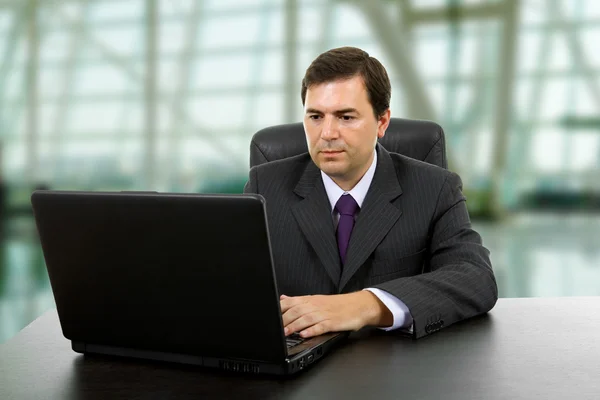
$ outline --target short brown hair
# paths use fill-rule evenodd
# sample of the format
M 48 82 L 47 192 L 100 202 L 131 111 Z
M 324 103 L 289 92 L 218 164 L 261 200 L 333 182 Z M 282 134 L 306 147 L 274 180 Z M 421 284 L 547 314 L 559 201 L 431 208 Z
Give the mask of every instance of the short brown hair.
M 328 51 L 319 55 L 309 66 L 302 81 L 301 96 L 302 102 L 304 106 L 307 90 L 311 86 L 334 81 L 348 79 L 358 75 L 363 78 L 366 87 L 367 95 L 377 119 L 390 107 L 391 85 L 387 72 L 381 63 L 375 58 L 370 56 L 367 52 L 355 47 L 340 47 Z

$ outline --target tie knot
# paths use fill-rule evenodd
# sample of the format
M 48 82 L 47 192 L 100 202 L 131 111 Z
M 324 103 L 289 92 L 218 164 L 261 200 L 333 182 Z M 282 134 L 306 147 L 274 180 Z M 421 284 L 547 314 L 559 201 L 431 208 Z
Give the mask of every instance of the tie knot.
M 343 194 L 337 202 L 335 207 L 341 215 L 347 215 L 354 216 L 359 207 L 357 203 L 353 197 L 349 194 Z

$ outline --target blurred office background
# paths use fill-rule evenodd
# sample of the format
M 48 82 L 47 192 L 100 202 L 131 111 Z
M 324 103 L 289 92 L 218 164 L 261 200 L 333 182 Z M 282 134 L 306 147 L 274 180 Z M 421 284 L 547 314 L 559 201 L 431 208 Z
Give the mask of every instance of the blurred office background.
M 34 188 L 109 190 L 153 190 L 183 192 L 240 192 L 247 178 L 250 138 L 257 130 L 269 125 L 301 121 L 300 80 L 307 66 L 320 52 L 343 45 L 360 46 L 382 61 L 393 80 L 392 115 L 399 117 L 431 119 L 445 127 L 450 168 L 462 176 L 473 222 L 490 248 L 501 297 L 600 295 L 600 2 L 595 0 L 411 0 L 0 0 L 0 344 L 54 304 L 30 209 L 29 196 Z

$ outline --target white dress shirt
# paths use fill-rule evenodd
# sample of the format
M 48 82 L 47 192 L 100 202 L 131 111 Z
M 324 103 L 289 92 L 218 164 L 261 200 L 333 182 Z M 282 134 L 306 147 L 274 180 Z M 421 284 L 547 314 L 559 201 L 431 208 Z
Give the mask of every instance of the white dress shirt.
M 335 225 L 337 230 L 337 224 L 339 220 L 339 214 L 335 210 L 335 206 L 340 197 L 345 194 L 350 194 L 361 208 L 376 171 L 377 159 L 377 153 L 375 150 L 372 164 L 358 183 L 351 190 L 346 192 L 337 185 L 328 175 L 321 171 L 321 175 L 328 198 L 330 202 Z M 368 288 L 364 289 L 372 292 L 390 311 L 393 316 L 393 324 L 388 327 L 380 328 L 387 331 L 402 328 L 408 329 L 412 333 L 412 317 L 408 308 L 401 300 L 387 292 L 377 288 Z

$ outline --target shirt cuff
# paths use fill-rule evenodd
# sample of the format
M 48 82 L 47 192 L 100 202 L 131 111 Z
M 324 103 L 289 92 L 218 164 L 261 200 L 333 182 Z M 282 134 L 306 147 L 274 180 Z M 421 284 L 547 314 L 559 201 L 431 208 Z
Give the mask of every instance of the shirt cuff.
M 378 328 L 387 331 L 389 331 L 402 328 L 410 333 L 413 331 L 413 319 L 408 308 L 401 300 L 387 292 L 377 288 L 367 288 L 363 289 L 372 292 L 390 311 L 393 316 L 393 322 L 392 326 Z

